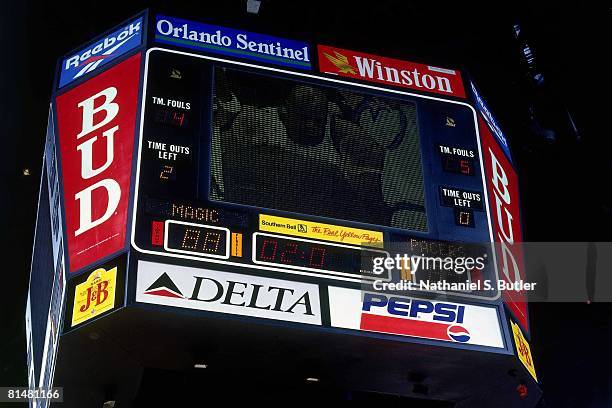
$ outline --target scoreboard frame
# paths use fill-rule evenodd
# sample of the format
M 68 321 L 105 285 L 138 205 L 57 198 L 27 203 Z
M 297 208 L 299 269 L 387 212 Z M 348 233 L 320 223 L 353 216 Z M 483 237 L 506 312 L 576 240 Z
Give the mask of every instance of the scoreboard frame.
M 139 102 L 137 109 L 137 127 L 134 145 L 138 150 L 133 159 L 127 229 L 130 237 L 123 251 L 133 251 L 143 255 L 144 259 L 150 259 L 150 255 L 181 259 L 189 263 L 196 261 L 235 267 L 265 270 L 275 273 L 300 275 L 311 281 L 314 278 L 323 279 L 321 285 L 330 285 L 331 279 L 350 285 L 361 284 L 368 280 L 312 272 L 312 271 L 283 268 L 275 268 L 269 265 L 236 263 L 225 259 L 205 258 L 175 253 L 162 253 L 141 248 L 135 243 L 135 234 L 138 205 L 144 120 L 150 54 L 156 51 L 177 54 L 224 64 L 293 77 L 318 81 L 393 96 L 405 97 L 436 101 L 467 107 L 474 122 L 474 128 L 480 173 L 488 240 L 494 246 L 492 222 L 483 153 L 479 115 L 467 86 L 465 99 L 454 97 L 444 98 L 392 87 L 382 84 L 370 84 L 358 78 L 336 77 L 326 71 L 317 72 L 314 60 L 311 71 L 297 70 L 287 67 L 278 67 L 248 62 L 230 57 L 212 55 L 207 51 L 191 52 L 181 50 L 180 46 L 159 46 L 151 33 L 155 30 L 153 26 L 155 20 L 149 12 L 142 12 L 127 21 L 143 17 L 144 32 L 141 45 L 122 55 L 114 63 L 97 70 L 93 76 L 87 75 L 55 91 L 54 97 L 63 94 L 119 64 L 138 53 L 142 53 L 140 73 Z M 465 293 L 452 293 L 431 291 L 431 298 L 441 294 L 458 301 L 499 305 L 500 323 L 503 333 L 509 333 L 503 323 L 507 312 L 501 303 L 502 294 L 498 291 L 492 296 L 482 296 Z M 432 216 L 428 218 L 428 232 L 407 230 L 402 231 L 418 239 L 445 239 L 429 237 Z M 420 146 L 423 170 L 433 160 L 430 154 L 424 154 L 426 146 L 419 131 Z M 424 171 L 425 199 L 428 216 L 432 215 L 428 209 L 432 206 L 426 202 L 437 199 L 428 189 L 426 176 Z M 494 279 L 500 279 L 497 252 L 491 251 Z M 83 268 L 75 271 L 70 268 L 70 277 L 82 274 L 91 268 Z M 411 292 L 408 296 L 419 296 L 428 297 L 426 292 L 417 293 Z M 126 298 L 126 305 L 131 304 L 134 298 L 133 294 Z M 132 266 L 129 267 L 131 280 L 136 278 Z M 109 261 L 114 255 L 102 258 L 97 263 Z M 278 212 L 287 214 L 287 212 L 265 209 L 273 213 Z M 364 224 L 353 220 L 344 220 L 350 223 Z M 462 80 L 464 85 L 469 82 L 468 76 Z M 317 218 L 334 219 L 311 215 Z M 241 206 L 236 204 L 227 203 L 231 206 Z M 379 226 L 386 231 L 389 227 Z
M 365 94 L 389 96 L 398 99 L 426 100 L 432 103 L 442 102 L 468 108 L 465 113 L 473 122 L 475 143 L 470 142 L 468 148 L 479 156 L 473 159 L 467 172 L 456 162 L 464 153 L 454 152 L 448 164 L 444 162 L 445 152 L 437 140 L 427 141 L 421 131 L 417 131 L 423 176 L 423 193 L 427 219 L 427 231 L 423 232 L 361 222 L 357 219 L 338 219 L 310 214 L 303 215 L 272 208 L 262 208 L 225 201 L 215 201 L 208 195 L 202 199 L 219 207 L 244 208 L 247 216 L 263 212 L 272 217 L 281 216 L 320 220 L 337 224 L 343 228 L 364 225 L 385 236 L 385 245 L 391 236 L 411 236 L 423 246 L 435 243 L 478 243 L 494 247 L 499 233 L 499 215 L 494 213 L 497 196 L 491 184 L 491 170 L 487 165 L 484 149 L 493 147 L 502 149 L 504 158 L 510 163 L 513 188 L 517 189 L 516 171 L 506 146 L 501 145 L 500 137 L 489 122 L 492 117 L 468 76 L 462 71 L 459 77 L 466 94 L 461 96 L 455 95 L 443 96 L 426 94 L 424 89 L 413 91 L 404 87 L 398 88 L 391 82 L 371 81 L 363 76 L 336 75 L 322 68 L 320 54 L 317 62 L 317 50 L 321 45 L 305 42 L 312 51 L 312 65 L 306 70 L 266 61 L 248 62 L 249 58 L 201 49 L 189 53 L 184 45 L 162 43 L 155 38 L 155 13 L 145 10 L 87 43 L 91 51 L 120 29 L 122 33 L 140 20 L 142 32 L 137 46 L 119 49 L 116 56 L 98 68 L 63 85 L 59 84 L 63 58 L 57 62 L 48 126 L 53 134 L 49 142 L 55 145 L 58 183 L 60 225 L 62 230 L 59 234 L 64 245 L 58 248 L 63 272 L 54 277 L 63 288 L 46 317 L 46 324 L 31 327 L 36 318 L 36 308 L 30 306 L 30 292 L 26 317 L 26 331 L 28 338 L 29 383 L 51 386 L 57 359 L 63 365 L 70 336 L 83 336 L 87 333 L 80 327 L 73 327 L 69 324 L 76 285 L 98 268 L 113 265 L 125 258 L 127 265 L 118 274 L 118 295 L 112 307 L 81 326 L 93 327 L 89 324 L 112 324 L 123 319 L 128 321 L 137 315 L 144 316 L 161 312 L 181 313 L 199 319 L 192 327 L 185 327 L 185 334 L 201 323 L 207 324 L 218 319 L 240 324 L 244 322 L 259 330 L 258 324 L 291 330 L 311 330 L 315 334 L 336 336 L 339 345 L 348 339 L 356 345 L 356 337 L 363 344 L 372 344 L 370 340 L 382 340 L 377 347 L 396 342 L 398 346 L 408 346 L 405 350 L 422 350 L 421 345 L 442 347 L 436 355 L 440 358 L 459 358 L 454 349 L 491 353 L 504 358 L 519 353 L 518 344 L 512 338 L 515 321 L 519 324 L 525 336 L 529 340 L 529 320 L 515 300 L 498 291 L 491 297 L 455 292 L 409 292 L 396 297 L 388 292 L 379 292 L 388 298 L 388 307 L 380 306 L 377 316 L 393 319 L 392 301 L 403 312 L 412 314 L 413 305 L 417 315 L 413 322 L 423 323 L 419 319 L 430 321 L 451 316 L 450 305 L 485 310 L 496 317 L 495 323 L 483 323 L 465 322 L 463 329 L 473 336 L 472 341 L 462 342 L 454 337 L 466 335 L 456 330 L 461 321 L 450 322 L 448 337 L 429 337 L 417 334 L 383 331 L 355 325 L 356 318 L 364 317 L 365 303 L 355 302 L 357 295 L 371 292 L 371 279 L 363 276 L 358 278 L 325 269 L 277 267 L 256 261 L 255 253 L 256 243 L 254 237 L 250 245 L 243 245 L 245 257 L 250 263 L 231 262 L 230 240 L 235 234 L 232 230 L 208 223 L 200 224 L 185 222 L 187 217 L 169 217 L 164 220 L 162 247 L 167 248 L 167 225 L 171 223 L 200 226 L 225 233 L 225 255 L 216 257 L 192 255 L 187 253 L 150 251 L 139 247 L 136 241 L 140 188 L 145 119 L 150 63 L 150 55 L 154 52 L 170 53 L 209 61 L 213 65 L 230 66 L 279 78 L 295 78 L 297 82 L 321 84 L 351 89 L 363 89 Z M 66 212 L 66 201 L 74 198 L 65 193 L 62 162 L 70 162 L 70 158 L 61 156 L 60 140 L 71 135 L 61 134 L 58 122 L 58 110 L 66 110 L 58 105 L 58 98 L 86 84 L 91 83 L 138 54 L 140 59 L 137 67 L 138 79 L 133 83 L 137 98 L 134 119 L 137 126 L 132 133 L 126 131 L 123 143 L 129 143 L 138 151 L 130 157 L 129 191 L 122 191 L 128 201 L 124 233 L 130 236 L 122 241 L 123 246 L 113 253 L 99 257 L 81 268 L 70 264 L 67 224 L 67 217 L 77 216 Z M 317 297 L 320 307 L 318 324 L 306 324 L 298 319 L 257 316 L 244 311 L 233 312 L 226 309 L 210 307 L 212 300 L 205 300 L 200 308 L 188 306 L 189 293 L 181 283 L 182 278 L 189 279 L 188 274 L 176 279 L 175 286 L 179 286 L 183 292 L 175 304 L 139 300 L 143 297 L 140 264 L 155 263 L 159 270 L 172 269 L 183 272 L 190 268 L 201 271 L 199 279 L 213 279 L 215 274 L 239 281 L 249 282 L 255 289 L 262 282 L 279 282 L 276 286 L 297 287 L 308 287 L 309 293 Z M 449 180 L 457 181 L 464 176 L 480 175 L 480 184 L 473 177 L 469 192 L 482 189 L 483 215 L 476 220 L 483 229 L 478 241 L 465 238 L 470 233 L 458 234 L 456 239 L 447 239 L 454 233 L 450 228 L 442 233 L 432 226 L 438 215 L 437 210 L 431 211 L 443 199 L 439 187 L 461 188 L 468 187 L 459 182 L 443 183 L 445 173 L 455 173 Z M 496 280 L 512 278 L 501 274 L 506 272 L 497 260 L 501 258 L 495 248 L 491 251 L 492 273 Z M 501 335 L 501 344 L 492 344 L 476 340 L 478 336 L 496 331 Z M 260 235 L 275 235 L 272 231 L 251 224 L 245 229 L 253 237 Z M 312 241 L 321 244 L 358 249 L 376 250 L 368 246 L 360 247 L 328 241 Z M 50 222 L 53 214 L 38 212 L 40 224 Z M 351 302 L 343 303 L 346 299 L 334 295 L 343 291 L 351 292 Z M 32 266 L 32 276 L 41 276 L 49 271 Z M 519 213 L 512 213 L 521 234 L 522 224 Z M 41 190 L 51 190 L 51 178 L 41 185 Z M 82 45 L 63 57 L 68 57 L 87 48 Z M 284 239 L 308 241 L 302 237 L 283 235 Z M 333 318 L 347 319 L 346 325 L 334 324 Z M 431 180 L 433 165 L 438 165 L 436 177 Z M 511 197 L 515 208 L 520 200 L 519 195 Z M 42 360 L 33 351 L 43 348 Z M 402 61 L 387 59 L 388 64 L 402 64 Z M 229 296 L 243 294 L 228 288 Z M 419 307 L 430 308 L 431 312 L 424 311 L 420 316 Z M 474 165 L 480 165 L 480 173 L 472 171 Z M 415 64 L 422 68 L 437 69 L 423 64 Z M 446 147 L 460 149 L 464 147 L 459 144 Z M 355 51 L 346 51 L 353 54 L 368 55 Z M 252 295 L 257 304 L 257 290 Z M 371 56 L 383 61 L 385 57 Z M 487 240 L 484 236 L 485 218 Z M 199 137 L 205 140 L 204 130 Z M 58 324 L 53 320 L 60 316 Z M 341 311 L 334 315 L 333 309 Z M 158 280 L 162 277 L 158 275 L 153 278 Z M 230 306 L 240 306 L 230 302 Z M 248 33 L 256 38 L 257 34 Z M 105 319 L 112 314 L 113 318 Z
M 487 222 L 488 236 L 489 241 L 493 244 L 493 232 L 482 149 L 481 137 L 478 122 L 478 113 L 471 104 L 466 101 L 448 99 L 370 84 L 331 77 L 309 72 L 291 70 L 283 68 L 273 67 L 215 56 L 195 53 L 162 47 L 150 47 L 145 53 L 142 81 L 142 105 L 140 109 L 136 162 L 136 171 L 131 226 L 131 247 L 142 254 L 221 264 L 232 267 L 249 268 L 327 279 L 332 278 L 327 275 L 305 270 L 292 270 L 284 268 L 276 268 L 268 265 L 254 264 L 247 265 L 229 260 L 199 257 L 186 254 L 170 253 L 162 253 L 141 248 L 135 242 L 141 166 L 143 148 L 145 117 L 150 54 L 154 52 L 162 52 L 169 53 L 207 60 L 213 63 L 221 63 L 249 69 L 261 70 L 273 74 L 278 74 L 326 82 L 337 85 L 361 88 L 367 91 L 373 91 L 390 95 L 404 96 L 448 103 L 466 107 L 470 110 L 474 125 L 476 141 L 484 201 L 484 211 Z M 450 298 L 481 300 L 488 302 L 496 301 L 501 298 L 501 293 L 497 290 L 493 296 L 483 296 L 464 293 L 447 293 Z M 339 276 L 334 276 L 333 279 L 350 283 L 363 283 L 364 279 Z M 494 276 L 496 280 L 500 278 L 495 250 L 491 251 Z M 416 238 L 432 239 L 428 236 L 431 231 L 425 233 L 417 231 L 405 230 L 404 232 L 412 235 Z M 422 153 L 425 147 L 422 141 L 422 135 L 419 135 L 421 141 L 420 148 Z M 421 152 L 423 159 L 423 167 L 427 159 Z M 425 197 L 426 201 L 435 197 Z M 378 228 L 388 229 L 385 225 Z M 273 209 L 263 209 L 269 211 L 277 211 Z M 427 181 L 424 174 L 424 185 Z M 229 203 L 234 206 L 242 206 Z

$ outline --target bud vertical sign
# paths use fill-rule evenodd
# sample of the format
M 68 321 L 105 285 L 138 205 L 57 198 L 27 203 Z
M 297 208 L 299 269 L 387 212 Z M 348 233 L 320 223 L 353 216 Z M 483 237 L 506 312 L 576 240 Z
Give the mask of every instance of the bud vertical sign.
M 525 280 L 525 276 L 521 245 L 522 239 L 521 221 L 519 206 L 519 194 L 518 177 L 513 167 L 482 117 L 478 117 L 482 146 L 482 155 L 484 160 L 493 230 L 494 234 L 493 240 L 496 244 L 496 252 L 500 278 L 508 283 L 516 283 Z M 527 302 L 526 292 L 519 290 L 504 290 L 503 295 L 505 303 L 525 332 L 529 333 Z
M 114 67 L 56 98 L 57 107 L 66 217 L 68 249 L 70 264 L 70 271 L 74 272 L 125 247 L 135 125 L 139 84 L 140 54 L 136 54 Z

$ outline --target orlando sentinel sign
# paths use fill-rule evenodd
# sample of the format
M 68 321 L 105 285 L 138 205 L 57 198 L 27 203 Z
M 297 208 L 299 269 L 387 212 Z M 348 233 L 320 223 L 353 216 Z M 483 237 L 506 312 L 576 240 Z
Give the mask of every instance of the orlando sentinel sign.
M 311 69 L 309 45 L 305 42 L 288 39 L 212 25 L 166 16 L 158 15 L 156 24 L 155 41 L 165 44 L 189 48 L 194 50 L 253 60 L 266 63 L 301 69 Z

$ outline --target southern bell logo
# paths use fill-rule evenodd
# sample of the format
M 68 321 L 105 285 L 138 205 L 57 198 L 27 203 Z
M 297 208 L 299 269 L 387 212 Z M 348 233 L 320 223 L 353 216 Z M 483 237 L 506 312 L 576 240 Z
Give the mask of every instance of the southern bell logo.
M 319 65 L 321 72 L 406 88 L 449 96 L 465 98 L 465 92 L 460 72 L 443 68 L 368 54 L 322 45 L 318 45 Z
M 158 264 L 141 261 L 139 265 L 137 284 L 137 301 L 145 303 L 158 304 L 183 308 L 292 321 L 314 324 L 321 324 L 319 293 L 317 285 L 210 270 Z
M 117 30 L 100 40 L 92 43 L 75 54 L 63 60 L 61 70 L 60 82 L 59 86 L 62 87 L 82 77 L 140 45 L 142 38 L 142 16 L 127 25 Z
M 365 330 L 454 342 L 467 343 L 471 337 L 470 333 L 464 325 L 465 306 L 455 304 L 417 299 L 411 299 L 388 296 L 383 294 L 365 293 L 363 301 L 360 329 Z

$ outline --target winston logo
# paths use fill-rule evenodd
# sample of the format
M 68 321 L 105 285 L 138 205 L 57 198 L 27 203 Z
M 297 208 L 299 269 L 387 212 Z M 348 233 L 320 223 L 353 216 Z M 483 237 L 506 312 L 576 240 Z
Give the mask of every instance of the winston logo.
M 176 307 L 283 320 L 287 320 L 313 324 L 321 324 L 319 293 L 316 285 L 217 271 L 169 265 L 163 265 L 141 261 L 139 264 L 136 301 L 145 303 L 158 304 Z
M 364 80 L 428 92 L 452 96 L 466 97 L 460 72 L 456 71 L 412 62 L 399 60 L 321 45 L 318 45 L 320 72 L 351 77 L 359 77 Z
M 355 75 L 357 74 L 354 67 L 350 65 L 347 57 L 334 50 L 333 52 L 335 56 L 330 55 L 329 53 L 323 52 L 323 55 L 333 64 L 337 67 L 340 73 L 347 73 Z

